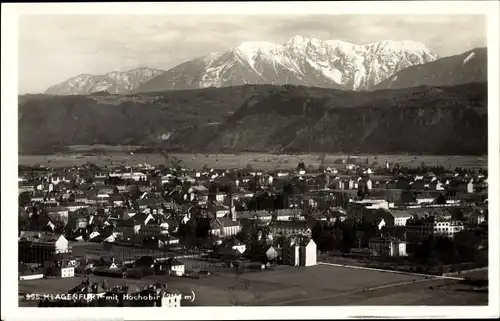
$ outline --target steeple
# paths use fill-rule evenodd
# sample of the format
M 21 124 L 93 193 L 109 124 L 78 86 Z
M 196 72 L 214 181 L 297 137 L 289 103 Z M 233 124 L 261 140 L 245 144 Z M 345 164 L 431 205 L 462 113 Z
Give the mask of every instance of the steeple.
M 232 221 L 236 221 L 236 211 L 234 205 L 234 203 L 232 195 L 232 188 L 230 188 L 229 191 L 229 214 Z

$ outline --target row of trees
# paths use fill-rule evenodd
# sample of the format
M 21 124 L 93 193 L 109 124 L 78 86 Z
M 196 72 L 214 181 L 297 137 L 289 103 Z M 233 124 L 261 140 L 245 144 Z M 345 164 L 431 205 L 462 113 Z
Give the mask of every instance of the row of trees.
M 487 262 L 487 251 L 482 251 L 481 248 L 482 244 L 481 235 L 482 231 L 476 230 L 465 230 L 458 233 L 456 233 L 453 239 L 447 237 L 441 236 L 430 237 L 414 249 L 412 255 L 418 263 L 425 264 L 431 266 L 437 266 L 445 264 L 455 264 L 467 262 Z
M 398 164 L 395 164 L 392 169 L 389 170 L 388 173 L 400 173 L 404 175 L 417 175 L 421 174 L 432 173 L 436 175 L 442 175 L 450 171 L 450 170 L 441 165 L 431 166 L 426 165 L 423 163 L 419 166 L 414 167 L 410 166 L 402 166 Z M 479 168 L 466 168 L 456 167 L 453 171 L 462 176 L 466 174 L 473 175 L 477 174 L 481 174 L 487 176 L 487 169 Z
M 348 253 L 353 248 L 368 246 L 369 239 L 377 234 L 377 228 L 375 225 L 367 223 L 356 223 L 350 220 L 342 222 L 338 219 L 332 224 L 326 224 L 319 222 L 312 228 L 312 237 L 317 245 L 317 249 L 322 252 L 337 251 L 343 253 Z
M 450 264 L 457 264 L 467 262 L 487 262 L 487 251 L 481 250 L 482 245 L 485 249 L 488 245 L 482 244 L 481 234 L 486 232 L 479 230 L 466 230 L 457 233 L 453 239 L 442 236 L 437 236 L 426 239 L 423 243 L 413 247 L 409 246 L 410 255 L 409 260 L 421 265 L 436 266 Z M 351 248 L 360 247 L 367 248 L 370 239 L 380 233 L 386 233 L 385 229 L 379 232 L 376 226 L 367 222 L 361 223 L 356 223 L 347 221 L 341 222 L 337 220 L 334 224 L 325 224 L 319 223 L 314 226 L 312 230 L 312 237 L 317 245 L 317 249 L 322 252 L 337 251 L 341 253 L 348 253 Z

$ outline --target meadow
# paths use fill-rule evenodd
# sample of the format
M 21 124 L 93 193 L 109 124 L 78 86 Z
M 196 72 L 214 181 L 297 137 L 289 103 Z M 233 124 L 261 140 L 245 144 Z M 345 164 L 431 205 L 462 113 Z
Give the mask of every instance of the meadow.
M 321 163 L 321 158 L 319 154 L 283 154 L 279 155 L 264 153 L 218 154 L 203 154 L 169 153 L 167 158 L 160 153 L 134 154 L 123 152 L 110 151 L 105 154 L 85 155 L 75 151 L 75 154 L 45 155 L 19 155 L 19 164 L 28 166 L 41 165 L 53 167 L 65 167 L 85 164 L 89 162 L 101 166 L 135 165 L 142 164 L 158 165 L 163 164 L 168 167 L 173 159 L 179 161 L 181 165 L 189 168 L 200 169 L 205 166 L 216 169 L 243 168 L 250 166 L 256 170 L 272 170 L 291 169 L 295 168 L 299 162 L 304 162 L 306 166 L 312 165 L 315 170 Z M 359 155 L 363 160 L 367 159 L 370 166 L 383 166 L 387 160 L 391 164 L 397 163 L 402 166 L 414 167 L 419 166 L 423 163 L 428 166 L 442 166 L 451 170 L 457 167 L 476 168 L 488 168 L 487 156 L 440 156 L 424 155 L 420 156 L 412 155 Z M 340 159 L 345 159 L 356 155 L 330 154 L 325 154 L 324 166 L 340 167 L 344 165 L 336 163 Z
M 310 305 L 314 306 L 357 305 L 456 305 L 464 304 L 471 305 L 487 304 L 488 294 L 474 292 L 455 281 L 375 271 L 362 270 L 322 265 L 310 267 L 281 267 L 276 270 L 238 274 L 226 273 L 193 279 L 160 275 L 144 278 L 140 280 L 128 280 L 107 278 L 92 276 L 90 280 L 101 283 L 105 278 L 110 286 L 126 283 L 133 289 L 157 282 L 167 282 L 169 290 L 177 290 L 186 295 L 195 294 L 195 302 L 182 302 L 186 306 L 289 306 Z M 65 279 L 37 280 L 19 282 L 19 292 L 24 293 L 28 292 L 43 293 L 65 293 L 81 281 L 81 277 Z

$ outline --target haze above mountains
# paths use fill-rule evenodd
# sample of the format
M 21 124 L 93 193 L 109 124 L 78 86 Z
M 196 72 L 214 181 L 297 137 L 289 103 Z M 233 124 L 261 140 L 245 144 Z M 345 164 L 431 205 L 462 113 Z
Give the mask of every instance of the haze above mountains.
M 410 41 L 382 41 L 363 45 L 359 45 L 337 40 L 323 40 L 295 35 L 282 45 L 269 42 L 245 42 L 237 47 L 220 52 L 211 53 L 193 60 L 187 61 L 167 71 L 145 67 L 123 72 L 116 71 L 101 75 L 82 74 L 47 89 L 46 94 L 57 95 L 84 95 L 104 91 L 113 94 L 123 94 L 172 90 L 187 90 L 214 87 L 219 88 L 249 84 L 294 85 L 360 91 L 410 87 L 422 85 L 442 86 L 487 81 L 487 65 L 486 48 L 478 48 L 462 54 L 448 57 L 439 58 L 436 52 L 421 43 Z

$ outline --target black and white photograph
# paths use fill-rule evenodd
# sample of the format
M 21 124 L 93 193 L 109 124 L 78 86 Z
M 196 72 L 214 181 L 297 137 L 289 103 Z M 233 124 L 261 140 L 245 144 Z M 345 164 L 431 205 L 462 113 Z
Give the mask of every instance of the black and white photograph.
M 498 1 L 404 1 L 375 2 L 149 3 L 2 4 L 2 66 L 2 262 L 2 320 L 35 319 L 44 315 L 83 317 L 87 314 L 131 318 L 217 319 L 334 317 L 336 309 L 347 309 L 338 316 L 413 316 L 498 317 L 498 211 L 499 127 L 498 74 Z M 214 308 L 218 310 L 174 309 L 169 308 Z

